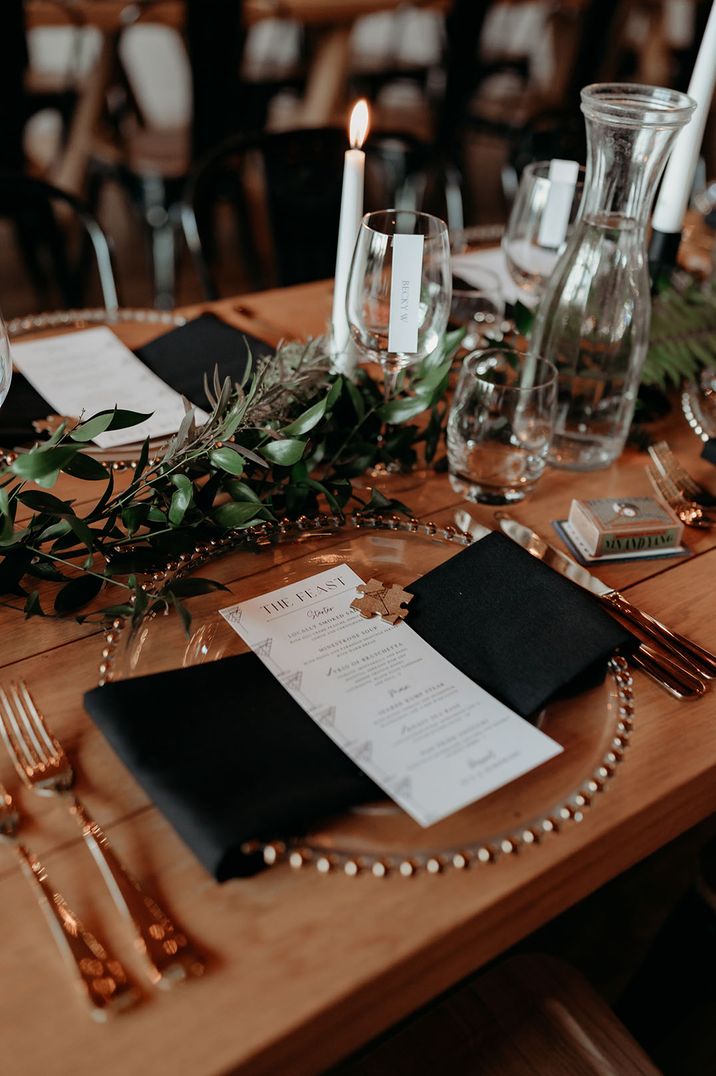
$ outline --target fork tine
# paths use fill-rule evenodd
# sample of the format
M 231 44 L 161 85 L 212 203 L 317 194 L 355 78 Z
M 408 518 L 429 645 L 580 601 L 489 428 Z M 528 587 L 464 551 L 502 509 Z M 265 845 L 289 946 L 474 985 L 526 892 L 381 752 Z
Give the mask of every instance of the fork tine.
M 35 730 L 43 744 L 45 752 L 50 760 L 60 761 L 66 756 L 60 744 L 50 732 L 41 713 L 38 709 L 30 693 L 25 681 L 21 679 L 17 684 L 15 694 L 21 696 L 25 712 L 31 720 Z
M 16 714 L 18 715 L 24 740 L 34 752 L 42 765 L 46 765 L 52 756 L 52 750 L 49 756 L 45 746 L 41 743 L 36 731 L 35 724 L 27 710 L 25 703 L 18 690 L 18 685 L 11 684 L 10 691 Z
M 37 765 L 37 761 L 32 755 L 24 738 L 20 732 L 12 705 L 5 689 L 0 686 L 0 734 L 12 761 L 18 774 L 24 782 L 28 783 L 28 770 L 32 770 Z
M 666 441 L 662 441 L 649 447 L 649 453 L 661 471 L 681 487 L 682 491 L 691 495 L 697 495 L 701 493 L 702 489 L 685 469 L 673 453 Z

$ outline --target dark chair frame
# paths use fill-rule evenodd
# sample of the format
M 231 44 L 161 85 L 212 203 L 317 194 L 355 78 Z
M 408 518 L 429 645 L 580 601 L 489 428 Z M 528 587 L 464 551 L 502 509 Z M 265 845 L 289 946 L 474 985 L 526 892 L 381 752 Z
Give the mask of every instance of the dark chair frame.
M 0 173 L 0 215 L 15 222 L 18 239 L 29 272 L 38 291 L 42 289 L 41 273 L 32 241 L 19 212 L 13 213 L 13 209 L 38 207 L 40 211 L 50 210 L 48 218 L 53 224 L 43 236 L 49 250 L 58 285 L 68 305 L 75 305 L 77 298 L 73 293 L 73 286 L 62 239 L 51 212 L 53 203 L 67 207 L 83 226 L 84 233 L 94 253 L 104 305 L 107 310 L 113 312 L 119 307 L 110 243 L 104 231 L 86 204 L 79 198 L 40 179 L 16 173 Z
M 324 138 L 326 152 L 331 154 L 333 167 L 342 167 L 343 152 L 347 149 L 345 130 L 339 126 L 233 136 L 206 155 L 192 170 L 185 188 L 181 214 L 184 236 L 205 295 L 209 300 L 220 297 L 202 236 L 200 220 L 203 211 L 202 196 L 222 174 L 229 175 L 224 168 L 233 157 L 242 158 L 253 152 L 261 153 L 268 147 L 286 147 L 289 153 L 292 147 Z M 369 166 L 372 159 L 377 159 L 395 194 L 395 204 L 400 208 L 417 208 L 424 192 L 428 173 L 433 163 L 432 148 L 406 132 L 379 131 L 371 134 L 365 147 Z M 257 261 L 257 252 L 253 243 L 249 212 L 242 194 L 240 177 L 236 173 L 231 192 L 231 201 L 245 237 L 244 256 L 250 267 Z M 268 195 L 268 225 L 272 228 L 270 191 Z M 266 281 L 255 277 L 254 286 L 266 286 Z M 288 283 L 279 273 L 278 285 Z M 316 168 L 321 169 L 322 160 L 316 160 Z M 339 186 L 334 201 L 338 203 Z

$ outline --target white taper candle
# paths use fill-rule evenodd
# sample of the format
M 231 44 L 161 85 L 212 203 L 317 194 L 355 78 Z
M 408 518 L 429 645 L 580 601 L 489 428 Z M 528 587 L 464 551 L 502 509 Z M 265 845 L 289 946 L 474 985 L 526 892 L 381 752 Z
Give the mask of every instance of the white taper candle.
M 702 143 L 704 131 L 716 83 L 716 0 L 714 0 L 703 36 L 687 93 L 696 101 L 696 108 L 690 121 L 678 135 L 665 172 L 652 220 L 653 228 L 662 233 L 677 233 L 681 231 Z
M 346 310 L 346 294 L 352 258 L 363 213 L 365 154 L 361 149 L 368 130 L 368 107 L 365 100 L 359 100 L 353 108 L 350 121 L 350 149 L 345 153 L 332 314 L 332 351 L 334 368 L 350 375 L 355 365 Z

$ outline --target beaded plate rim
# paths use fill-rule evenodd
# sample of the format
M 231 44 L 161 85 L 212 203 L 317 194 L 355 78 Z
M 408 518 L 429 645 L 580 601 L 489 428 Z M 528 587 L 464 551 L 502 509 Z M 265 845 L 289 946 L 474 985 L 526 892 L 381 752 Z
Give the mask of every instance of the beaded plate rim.
M 267 867 L 287 863 L 294 869 L 313 868 L 321 874 L 341 872 L 350 878 L 368 874 L 378 879 L 396 875 L 407 878 L 423 873 L 434 875 L 489 864 L 537 845 L 547 836 L 558 834 L 566 825 L 582 822 L 586 811 L 614 777 L 629 745 L 634 725 L 634 699 L 633 678 L 625 657 L 616 651 L 606 664 L 616 695 L 616 719 L 608 748 L 597 764 L 577 786 L 548 810 L 534 815 L 528 823 L 499 832 L 488 838 L 454 847 L 406 853 L 359 853 L 317 847 L 304 838 L 245 841 L 241 851 L 248 855 L 261 855 Z M 351 529 L 382 530 L 416 534 L 466 546 L 473 543 L 472 535 L 452 525 L 441 526 L 413 518 L 363 516 L 354 512 L 346 517 L 328 514 L 261 524 L 196 547 L 193 553 L 184 555 L 153 574 L 152 583 L 164 583 L 169 577 L 178 578 L 242 545 L 256 550 L 313 533 Z M 114 680 L 112 664 L 129 618 L 115 618 L 105 632 L 105 642 L 98 670 L 98 686 Z

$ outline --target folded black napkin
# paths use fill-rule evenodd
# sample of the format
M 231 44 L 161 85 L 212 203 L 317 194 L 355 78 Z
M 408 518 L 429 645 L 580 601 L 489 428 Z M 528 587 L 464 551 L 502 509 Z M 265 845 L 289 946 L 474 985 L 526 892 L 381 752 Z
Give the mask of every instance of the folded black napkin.
M 137 356 L 166 383 L 198 406 L 206 408 L 207 402 L 204 390 L 204 373 L 211 383 L 214 367 L 218 366 L 220 376 L 239 380 L 246 368 L 248 347 L 255 358 L 271 352 L 272 347 L 252 335 L 238 330 L 210 314 L 205 314 L 176 329 L 170 330 L 136 351 Z M 38 436 L 32 425 L 33 420 L 46 418 L 54 410 L 22 375 L 16 372 L 0 414 L 0 444 L 8 448 L 33 442 Z
M 250 874 L 261 867 L 260 858 L 241 851 L 244 842 L 301 833 L 314 821 L 384 795 L 297 704 L 254 654 L 246 654 L 203 665 L 109 684 L 85 695 L 86 708 L 124 762 L 204 865 L 218 880 Z M 407 623 L 457 667 L 525 717 L 535 713 L 551 696 L 585 688 L 603 679 L 608 656 L 618 646 L 629 648 L 633 639 L 588 596 L 502 535 L 495 532 L 452 558 L 408 588 L 414 593 Z
M 629 648 L 633 637 L 600 607 L 595 599 L 498 532 L 483 538 L 406 588 L 416 596 L 409 606 L 408 624 L 465 674 L 526 719 L 538 713 L 550 698 L 581 691 L 603 680 L 607 658 L 617 647 Z
M 712 464 L 716 465 L 716 438 L 711 438 L 705 442 L 702 452 L 702 457 Z

